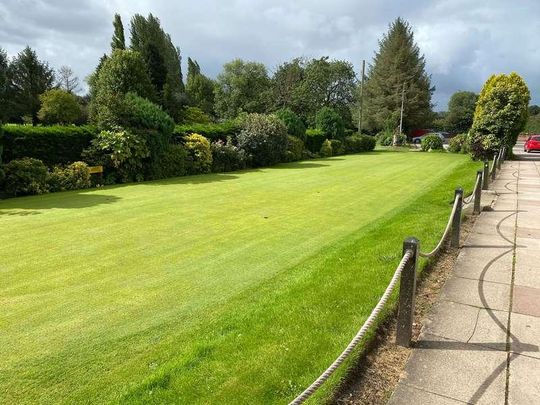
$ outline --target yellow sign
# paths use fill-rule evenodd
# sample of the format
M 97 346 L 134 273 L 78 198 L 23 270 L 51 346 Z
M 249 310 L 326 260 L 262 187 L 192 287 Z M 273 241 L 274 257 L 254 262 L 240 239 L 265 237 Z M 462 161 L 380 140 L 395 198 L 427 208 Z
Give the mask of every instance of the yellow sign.
M 94 174 L 103 173 L 103 166 L 92 166 L 88 168 L 90 169 L 89 170 L 90 174 Z

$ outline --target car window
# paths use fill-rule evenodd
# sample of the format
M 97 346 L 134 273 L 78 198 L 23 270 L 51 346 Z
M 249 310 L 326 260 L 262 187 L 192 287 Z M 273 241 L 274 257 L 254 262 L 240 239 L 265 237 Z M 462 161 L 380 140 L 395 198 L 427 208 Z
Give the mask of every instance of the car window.
M 533 135 L 532 140 L 539 141 L 540 141 L 540 136 L 534 136 Z

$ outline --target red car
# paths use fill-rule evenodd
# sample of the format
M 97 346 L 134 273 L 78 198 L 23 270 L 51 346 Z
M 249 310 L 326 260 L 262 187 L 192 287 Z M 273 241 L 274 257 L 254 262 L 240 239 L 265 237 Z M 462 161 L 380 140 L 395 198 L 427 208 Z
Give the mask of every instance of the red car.
M 524 151 L 528 153 L 532 151 L 540 151 L 540 135 L 532 135 L 527 138 L 527 139 L 524 145 Z

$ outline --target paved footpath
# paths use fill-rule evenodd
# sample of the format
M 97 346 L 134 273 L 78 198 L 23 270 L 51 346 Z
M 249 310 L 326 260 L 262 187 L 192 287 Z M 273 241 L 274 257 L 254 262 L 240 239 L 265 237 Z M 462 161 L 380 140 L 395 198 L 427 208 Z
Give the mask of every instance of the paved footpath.
M 496 180 L 490 188 L 498 193 L 493 209 L 480 214 L 458 257 L 454 273 L 443 288 L 439 302 L 434 308 L 410 357 L 403 377 L 388 404 L 540 404 L 540 154 L 537 161 L 528 156 L 522 160 L 505 162 Z

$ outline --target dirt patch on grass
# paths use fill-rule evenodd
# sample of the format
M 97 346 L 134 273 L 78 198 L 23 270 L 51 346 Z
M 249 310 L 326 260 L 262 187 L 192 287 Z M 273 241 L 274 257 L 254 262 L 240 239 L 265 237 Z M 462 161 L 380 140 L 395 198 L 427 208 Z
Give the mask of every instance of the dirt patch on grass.
M 395 315 L 379 327 L 376 337 L 365 354 L 344 381 L 334 398 L 333 403 L 350 405 L 365 404 L 373 405 L 386 404 L 395 389 L 412 350 L 395 345 L 396 319 Z M 426 318 L 432 307 L 436 302 L 442 287 L 451 275 L 460 250 L 447 248 L 434 261 L 427 266 L 417 284 L 417 291 L 413 331 L 413 347 L 419 335 Z M 463 221 L 461 234 L 462 244 L 468 235 L 474 223 L 475 217 L 468 217 Z

